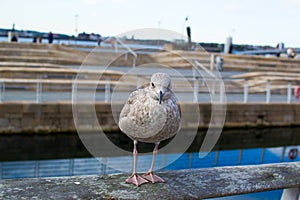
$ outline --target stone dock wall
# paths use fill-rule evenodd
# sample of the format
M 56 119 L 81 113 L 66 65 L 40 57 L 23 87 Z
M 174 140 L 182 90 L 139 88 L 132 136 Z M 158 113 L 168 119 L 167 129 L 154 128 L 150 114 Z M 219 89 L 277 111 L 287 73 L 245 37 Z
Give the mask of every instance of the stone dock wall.
M 7 102 L 3 103 L 0 103 L 0 133 L 40 133 L 63 132 L 72 132 L 76 131 L 72 109 L 72 102 L 66 102 L 36 103 L 24 102 Z M 264 103 L 227 103 L 226 108 L 225 127 L 235 128 L 236 127 L 248 127 L 265 126 L 269 127 L 276 126 L 300 126 L 300 104 L 296 103 L 287 104 L 285 103 L 272 103 L 268 104 Z M 114 112 L 113 112 L 109 103 L 96 103 L 96 106 L 78 106 L 78 115 L 85 116 L 88 121 L 94 108 L 97 114 L 98 121 L 94 122 L 96 124 L 100 124 L 102 129 L 110 131 L 118 130 L 116 122 L 118 119 L 113 118 L 113 113 L 117 116 L 119 115 L 118 110 L 122 109 L 122 104 L 114 105 Z M 194 114 L 196 105 L 192 103 L 185 103 L 180 105 L 182 111 L 189 113 L 182 123 L 182 128 L 189 128 L 197 126 L 198 124 Z M 211 113 L 212 105 L 200 103 L 199 106 L 200 119 L 199 120 L 199 128 L 204 128 L 209 126 L 212 114 Z M 218 115 L 218 111 L 215 111 L 214 115 Z M 95 127 L 93 124 L 91 127 Z

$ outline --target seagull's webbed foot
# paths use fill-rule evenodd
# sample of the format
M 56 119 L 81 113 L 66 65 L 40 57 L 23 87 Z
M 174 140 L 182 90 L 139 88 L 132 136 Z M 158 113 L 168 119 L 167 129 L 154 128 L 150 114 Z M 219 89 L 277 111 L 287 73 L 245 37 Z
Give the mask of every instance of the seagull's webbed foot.
M 163 183 L 165 182 L 164 179 L 163 179 L 160 177 L 156 175 L 152 172 L 147 172 L 144 176 L 143 174 L 143 178 L 144 178 L 149 181 L 153 183 L 155 183 L 159 182 Z
M 131 176 L 127 178 L 125 182 L 128 183 L 135 184 L 133 185 L 139 186 L 143 184 L 148 182 L 147 180 L 136 174 L 132 174 Z

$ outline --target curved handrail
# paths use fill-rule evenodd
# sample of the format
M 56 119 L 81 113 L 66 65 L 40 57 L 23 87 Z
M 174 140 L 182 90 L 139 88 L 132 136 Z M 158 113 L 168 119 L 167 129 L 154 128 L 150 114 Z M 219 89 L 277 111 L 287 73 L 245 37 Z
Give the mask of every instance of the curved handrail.
M 127 49 L 128 52 L 133 55 L 134 58 L 133 61 L 132 67 L 134 68 L 136 66 L 137 54 L 130 48 L 121 40 L 118 38 L 116 38 L 115 42 L 116 46 L 115 44 L 116 51 L 118 51 L 117 43 L 119 43 L 126 49 Z

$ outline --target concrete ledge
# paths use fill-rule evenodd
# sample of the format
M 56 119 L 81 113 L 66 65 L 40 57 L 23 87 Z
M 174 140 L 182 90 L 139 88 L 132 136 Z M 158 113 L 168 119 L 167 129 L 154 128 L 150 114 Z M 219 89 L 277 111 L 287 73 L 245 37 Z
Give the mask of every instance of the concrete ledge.
M 293 163 L 288 163 L 248 166 L 225 167 L 201 169 L 172 171 L 157 173 L 166 180 L 166 183 L 150 184 L 152 183 L 145 184 L 139 187 L 124 183 L 128 175 L 120 175 L 88 176 L 38 179 L 4 180 L 0 181 L 0 198 L 3 199 L 94 199 L 196 199 L 234 195 L 280 189 L 285 188 L 300 188 L 300 161 Z
M 5 133 L 47 133 L 70 132 L 76 132 L 72 110 L 72 102 L 44 102 L 40 103 L 30 102 L 23 102 L 4 102 L 0 103 L 0 134 Z M 228 103 L 224 127 L 228 128 L 243 127 L 283 127 L 300 126 L 300 103 L 267 103 L 257 103 Z M 93 119 L 94 115 L 90 108 L 95 109 L 98 121 L 94 119 L 94 124 L 87 123 L 85 129 L 90 131 L 97 130 L 98 122 L 103 130 L 108 131 L 117 131 L 119 130 L 114 118 L 114 115 L 118 117 L 123 104 L 119 103 L 114 104 L 114 114 L 112 111 L 110 103 L 101 102 L 97 102 L 94 106 L 87 103 L 78 104 L 78 108 L 81 118 Z M 198 104 L 190 103 L 181 103 L 180 106 L 185 113 L 191 113 L 195 112 L 195 108 L 199 107 L 199 111 L 200 121 L 198 122 L 194 115 L 188 115 L 182 120 L 181 124 L 182 128 L 206 128 L 210 125 L 212 107 L 210 103 L 202 103 Z M 217 110 L 213 115 L 223 117 L 222 112 Z

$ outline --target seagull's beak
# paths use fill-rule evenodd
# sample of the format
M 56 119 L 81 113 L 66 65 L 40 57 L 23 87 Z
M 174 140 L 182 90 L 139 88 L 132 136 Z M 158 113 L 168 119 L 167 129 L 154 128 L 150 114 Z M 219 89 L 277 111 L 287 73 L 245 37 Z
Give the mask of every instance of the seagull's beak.
M 159 104 L 161 104 L 163 96 L 163 94 L 161 90 L 159 93 Z

